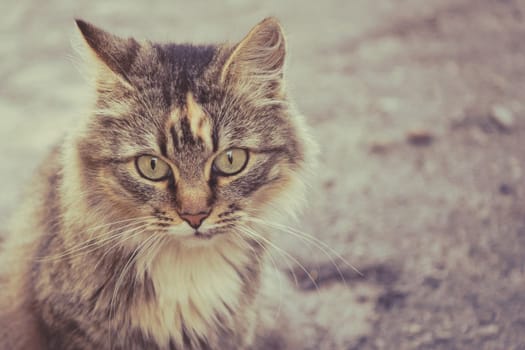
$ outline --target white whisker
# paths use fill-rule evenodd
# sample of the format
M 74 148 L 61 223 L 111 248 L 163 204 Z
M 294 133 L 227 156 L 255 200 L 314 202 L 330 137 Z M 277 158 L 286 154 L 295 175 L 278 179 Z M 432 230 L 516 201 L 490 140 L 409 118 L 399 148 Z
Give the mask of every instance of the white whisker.
M 320 295 L 320 291 L 317 283 L 310 273 L 298 260 L 283 249 L 279 247 L 274 244 L 269 240 L 257 233 L 251 229 L 244 225 L 238 225 L 245 231 L 241 231 L 246 233 L 254 238 L 263 240 L 267 244 L 274 248 L 274 249 L 287 257 L 294 262 L 304 271 L 316 288 L 317 291 Z

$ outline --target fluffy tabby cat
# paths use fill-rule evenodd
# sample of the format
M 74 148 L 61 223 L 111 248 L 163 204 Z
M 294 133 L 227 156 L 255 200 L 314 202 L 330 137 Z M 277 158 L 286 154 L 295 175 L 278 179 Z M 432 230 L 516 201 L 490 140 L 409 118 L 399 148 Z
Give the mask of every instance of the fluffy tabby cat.
M 302 193 L 302 176 L 311 155 L 309 141 L 302 117 L 294 110 L 285 93 L 283 79 L 285 40 L 278 21 L 269 17 L 260 23 L 238 44 L 210 46 L 163 44 L 119 38 L 81 20 L 76 20 L 91 62 L 95 67 L 96 104 L 92 114 L 48 157 L 29 191 L 29 196 L 3 249 L 0 263 L 3 271 L 0 299 L 0 344 L 2 349 L 223 349 L 295 348 L 271 337 L 272 326 L 277 327 L 271 289 L 277 283 L 268 271 L 265 250 L 270 241 L 269 234 L 262 223 L 294 211 Z

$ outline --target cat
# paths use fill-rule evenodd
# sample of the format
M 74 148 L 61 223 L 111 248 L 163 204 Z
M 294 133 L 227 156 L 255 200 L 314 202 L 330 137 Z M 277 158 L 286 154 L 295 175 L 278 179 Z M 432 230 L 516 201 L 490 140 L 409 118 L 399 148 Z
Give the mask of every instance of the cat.
M 264 223 L 282 219 L 295 214 L 303 198 L 305 178 L 315 147 L 303 117 L 295 109 L 286 93 L 283 74 L 286 51 L 285 39 L 280 23 L 274 18 L 267 18 L 255 26 L 240 43 L 216 45 L 162 44 L 121 38 L 82 20 L 75 20 L 86 50 L 84 55 L 89 67 L 93 67 L 95 98 L 93 110 L 45 160 L 28 191 L 28 198 L 14 219 L 14 226 L 3 245 L 1 256 L 0 343 L 2 349 L 234 349 L 299 348 L 284 337 L 286 324 L 275 319 L 276 271 L 268 268 L 266 249 L 271 245 L 271 232 Z

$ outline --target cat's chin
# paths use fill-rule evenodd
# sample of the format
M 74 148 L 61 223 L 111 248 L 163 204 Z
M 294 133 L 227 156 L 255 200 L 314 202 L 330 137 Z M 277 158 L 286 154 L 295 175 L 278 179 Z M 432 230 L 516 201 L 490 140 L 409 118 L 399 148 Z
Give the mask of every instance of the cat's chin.
M 215 234 L 208 234 L 202 233 L 196 230 L 195 232 L 186 236 L 182 237 L 177 237 L 185 247 L 206 247 L 214 244 L 216 240 Z
M 214 243 L 215 239 L 219 234 L 211 231 L 199 230 L 185 230 L 182 232 L 179 230 L 175 230 L 169 233 L 171 237 L 178 241 L 182 242 L 186 246 L 200 246 L 200 247 L 209 245 Z

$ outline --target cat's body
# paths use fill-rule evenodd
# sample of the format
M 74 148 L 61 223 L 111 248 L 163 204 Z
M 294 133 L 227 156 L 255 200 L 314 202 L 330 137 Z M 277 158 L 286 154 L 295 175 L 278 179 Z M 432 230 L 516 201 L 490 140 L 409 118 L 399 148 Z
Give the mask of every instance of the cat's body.
M 97 99 L 95 112 L 48 157 L 30 189 L 30 194 L 1 253 L 2 289 L 0 293 L 0 349 L 241 349 L 291 347 L 272 335 L 272 329 L 283 327 L 272 319 L 278 306 L 271 303 L 272 290 L 277 282 L 267 266 L 265 249 L 269 242 L 268 229 L 262 222 L 293 208 L 302 186 L 300 178 L 309 156 L 308 141 L 301 119 L 287 102 L 282 85 L 284 41 L 280 27 L 273 18 L 262 22 L 237 46 L 160 45 L 120 39 L 81 21 L 77 23 L 95 58 Z

